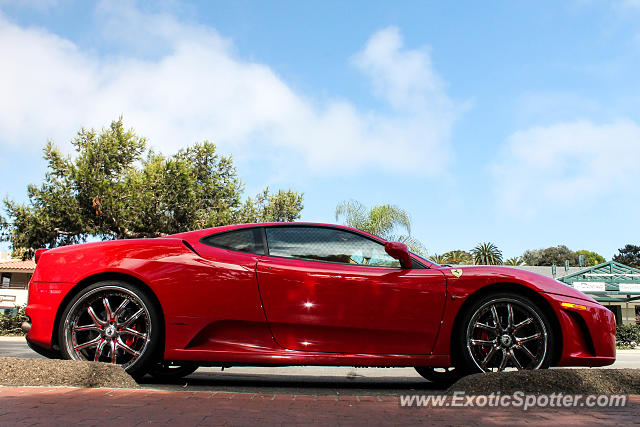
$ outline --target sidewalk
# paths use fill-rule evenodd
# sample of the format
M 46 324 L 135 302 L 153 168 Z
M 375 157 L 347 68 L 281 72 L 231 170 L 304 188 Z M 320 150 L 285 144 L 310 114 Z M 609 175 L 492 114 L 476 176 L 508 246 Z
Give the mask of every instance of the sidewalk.
M 399 408 L 398 398 L 389 396 L 322 396 L 266 394 L 158 391 L 154 390 L 59 388 L 29 387 L 0 387 L 0 426 L 66 426 L 70 425 L 97 426 L 131 426 L 152 424 L 182 426 L 304 424 L 341 425 L 415 425 L 419 423 L 446 425 L 523 425 L 533 423 L 539 425 L 630 425 L 637 422 L 640 415 L 640 396 L 631 396 L 625 408 L 586 409 L 582 408 L 537 408 L 524 411 L 518 408 L 443 408 L 437 407 Z
M 26 340 L 24 336 L 0 336 L 0 343 L 3 342 L 26 342 Z

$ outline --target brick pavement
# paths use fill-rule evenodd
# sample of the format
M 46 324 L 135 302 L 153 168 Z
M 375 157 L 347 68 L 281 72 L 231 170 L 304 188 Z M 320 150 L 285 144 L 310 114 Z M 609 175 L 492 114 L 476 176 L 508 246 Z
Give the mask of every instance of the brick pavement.
M 640 396 L 630 396 L 626 407 L 594 409 L 574 408 L 535 408 L 525 412 L 518 408 L 443 408 L 437 407 L 399 408 L 398 398 L 391 396 L 338 396 L 165 391 L 153 390 L 60 388 L 54 387 L 0 387 L 0 426 L 61 426 L 80 425 L 85 426 L 190 425 L 197 426 L 234 425 L 312 424 L 333 425 L 407 425 L 426 424 L 449 425 L 483 425 L 487 424 L 516 425 L 581 425 L 604 424 L 631 425 L 640 421 Z

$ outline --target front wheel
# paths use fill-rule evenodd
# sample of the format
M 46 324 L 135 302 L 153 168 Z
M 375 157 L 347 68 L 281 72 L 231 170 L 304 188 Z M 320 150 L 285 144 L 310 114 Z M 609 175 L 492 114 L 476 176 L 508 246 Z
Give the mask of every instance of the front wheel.
M 102 281 L 89 286 L 78 293 L 70 302 L 62 314 L 59 331 L 59 342 L 64 357 L 68 359 L 103 362 L 120 365 L 132 376 L 142 376 L 150 365 L 160 339 L 160 316 L 153 302 L 143 290 L 130 283 L 118 281 Z
M 487 296 L 475 302 L 463 317 L 458 334 L 458 350 L 461 357 L 462 367 L 467 373 L 480 372 L 492 372 L 508 370 L 527 370 L 548 368 L 553 355 L 553 333 L 545 313 L 530 299 L 513 293 L 500 293 Z
M 454 367 L 443 368 L 423 367 L 415 367 L 415 370 L 424 378 L 434 383 L 441 385 L 450 385 L 454 383 L 464 375 L 459 370 Z

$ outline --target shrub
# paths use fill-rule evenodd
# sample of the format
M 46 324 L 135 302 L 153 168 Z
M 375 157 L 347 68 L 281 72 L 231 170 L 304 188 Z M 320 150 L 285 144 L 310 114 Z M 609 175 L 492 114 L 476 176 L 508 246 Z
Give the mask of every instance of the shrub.
M 640 324 L 627 324 L 625 325 L 618 325 L 617 328 L 616 339 L 618 345 L 627 346 L 632 346 L 632 341 L 635 345 L 640 342 Z
M 0 312 L 0 336 L 5 335 L 24 335 L 24 334 L 21 328 L 21 324 L 28 319 L 25 313 L 24 307 L 20 307 L 16 315 L 7 315 Z

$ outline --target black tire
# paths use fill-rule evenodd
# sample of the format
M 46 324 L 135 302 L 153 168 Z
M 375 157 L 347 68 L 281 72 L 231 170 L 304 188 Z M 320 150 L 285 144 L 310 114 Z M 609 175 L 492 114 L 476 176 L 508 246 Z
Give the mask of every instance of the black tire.
M 462 372 L 454 367 L 444 368 L 422 367 L 415 367 L 415 370 L 424 378 L 434 383 L 441 385 L 446 386 L 450 385 L 454 383 L 464 375 Z
M 174 364 L 163 362 L 156 364 L 149 369 L 148 374 L 157 379 L 162 380 L 172 380 L 185 377 L 191 374 L 197 370 L 200 366 L 193 364 Z
M 62 355 L 65 359 L 96 361 L 112 363 L 122 366 L 131 376 L 140 377 L 153 365 L 161 338 L 162 327 L 160 314 L 152 299 L 138 286 L 124 281 L 109 280 L 93 284 L 82 290 L 71 300 L 62 313 L 58 330 L 58 337 Z
M 553 356 L 554 348 L 553 331 L 545 313 L 530 298 L 510 292 L 504 292 L 487 295 L 474 302 L 463 315 L 454 337 L 456 349 L 457 368 L 466 374 L 497 371 L 513 368 L 518 369 L 544 369 L 549 367 Z

